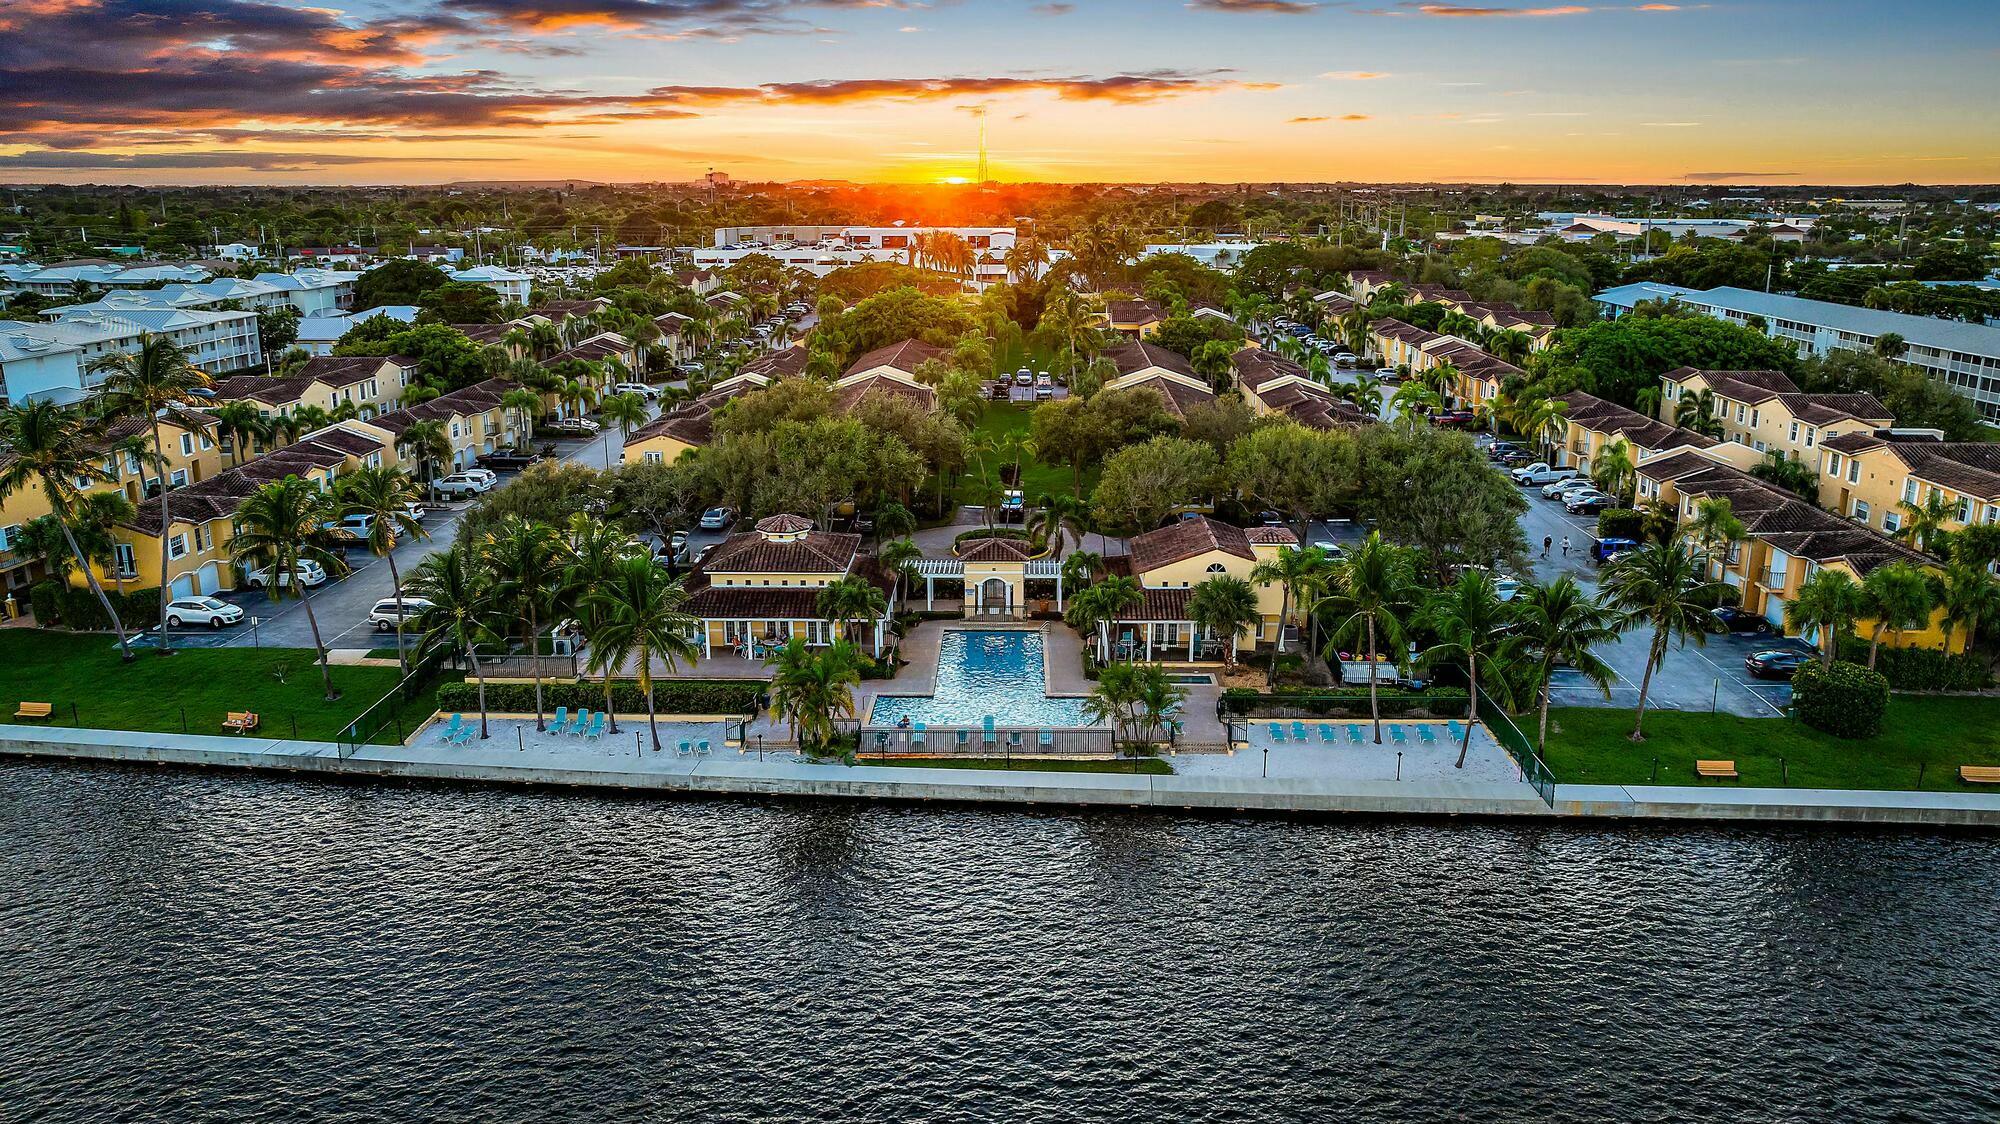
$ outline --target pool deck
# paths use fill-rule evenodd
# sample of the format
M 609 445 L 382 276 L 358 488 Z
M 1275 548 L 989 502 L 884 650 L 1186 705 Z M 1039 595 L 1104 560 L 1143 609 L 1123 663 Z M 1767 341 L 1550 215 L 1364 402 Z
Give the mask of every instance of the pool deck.
M 1552 807 L 1524 783 L 1430 778 L 1395 781 L 1344 776 L 1266 778 L 1246 773 L 1264 754 L 1239 752 L 1228 766 L 1183 755 L 1168 759 L 1177 766 L 1210 765 L 1169 776 L 857 766 L 802 762 L 793 755 L 715 748 L 711 758 L 687 758 L 651 751 L 640 721 L 595 744 L 531 737 L 532 720 L 496 725 L 494 738 L 462 747 L 444 746 L 430 730 L 403 746 L 367 746 L 348 756 L 331 743 L 0 725 L 0 755 L 281 772 L 356 780 L 392 779 L 641 791 L 670 795 L 824 798 L 1299 814 L 1502 816 L 1552 820 L 1652 820 L 2000 827 L 2000 796 L 1955 793 L 1587 785 L 1559 785 Z M 714 727 L 716 721 L 671 723 L 676 733 Z

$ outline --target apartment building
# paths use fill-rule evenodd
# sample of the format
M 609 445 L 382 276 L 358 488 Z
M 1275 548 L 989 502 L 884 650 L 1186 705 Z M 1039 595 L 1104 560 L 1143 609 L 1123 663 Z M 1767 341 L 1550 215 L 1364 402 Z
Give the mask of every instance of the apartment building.
M 1278 415 L 1315 429 L 1351 428 L 1376 421 L 1314 379 L 1303 366 L 1267 350 L 1253 346 L 1238 350 L 1231 359 L 1236 384 L 1253 413 L 1259 416 Z
M 1799 633 L 1785 626 L 1785 607 L 1796 599 L 1800 586 L 1819 569 L 1839 570 L 1858 582 L 1883 565 L 1897 562 L 1934 568 L 1934 561 L 1875 529 L 1831 513 L 1756 478 L 1727 460 L 1738 447 L 1725 444 L 1711 449 L 1685 449 L 1651 459 L 1638 467 L 1638 495 L 1674 510 L 1682 523 L 1692 520 L 1702 500 L 1726 499 L 1746 530 L 1746 539 L 1730 545 L 1725 557 L 1712 562 L 1711 576 L 1739 591 L 1743 608 L 1764 618 L 1775 631 L 1818 643 L 1820 638 L 1814 629 Z M 1942 616 L 1938 613 L 1926 629 L 1907 631 L 1899 640 L 1903 646 L 1936 648 L 1943 644 Z M 1857 621 L 1856 631 L 1865 637 L 1872 631 L 1873 621 Z M 1954 650 L 1962 649 L 1963 633 L 1954 639 Z M 1898 639 L 1885 633 L 1885 644 L 1897 644 Z
M 2000 522 L 2000 445 L 1943 441 L 1936 430 L 1876 430 L 1842 434 L 1822 442 L 1818 464 L 1820 472 L 1819 497 L 1821 504 L 1854 521 L 1893 534 L 1903 529 L 1911 508 L 1924 508 L 1936 497 L 1948 512 L 1943 529 L 1954 530 Z
M 136 265 L 100 259 L 77 259 L 48 266 L 25 263 L 0 265 L 0 292 L 27 292 L 44 296 L 63 297 L 82 291 L 106 290 L 126 286 L 140 286 L 156 282 L 196 283 L 208 280 L 213 275 L 206 267 L 191 264 L 155 263 Z
M 1589 476 L 1596 458 L 1612 445 L 1624 442 L 1635 465 L 1664 454 L 1683 449 L 1707 449 L 1718 443 L 1711 437 L 1658 420 L 1583 391 L 1570 391 L 1553 399 L 1566 404 L 1565 435 L 1557 452 L 1558 463 Z
M 1195 371 L 1186 358 L 1175 352 L 1144 341 L 1135 341 L 1105 350 L 1102 354 L 1114 364 L 1117 374 L 1105 383 L 1103 389 L 1118 390 L 1147 387 L 1159 392 L 1168 411 L 1184 418 L 1190 409 L 1214 402 L 1215 395 L 1205 379 Z
M 782 513 L 758 521 L 752 531 L 733 535 L 714 547 L 687 579 L 687 612 L 702 622 L 698 638 L 705 658 L 721 653 L 753 659 L 796 638 L 811 646 L 826 646 L 839 636 L 843 623 L 824 616 L 817 601 L 823 587 L 851 577 L 863 578 L 888 593 L 892 585 L 861 551 L 859 534 L 818 531 L 809 519 Z M 890 615 L 887 609 L 862 635 L 861 647 L 878 656 L 884 649 Z
M 1105 325 L 1113 332 L 1130 339 L 1145 339 L 1157 335 L 1167 318 L 1166 312 L 1155 302 L 1148 300 L 1114 300 L 1108 302 L 1103 316 Z
M 82 314 L 47 323 L 0 321 L 0 399 L 11 403 L 46 398 L 65 403 L 79 401 L 101 386 L 103 376 L 89 372 L 91 364 L 108 353 L 135 353 L 149 334 L 163 336 L 181 347 L 192 363 L 213 374 L 239 370 L 263 361 L 254 313 L 155 308 L 130 310 L 116 315 Z
M 1094 642 L 1099 660 L 1136 659 L 1173 663 L 1225 660 L 1236 652 L 1270 644 L 1283 648 L 1283 589 L 1276 583 L 1253 582 L 1259 613 L 1258 622 L 1229 637 L 1208 634 L 1192 617 L 1188 607 L 1196 587 L 1213 577 L 1226 576 L 1248 581 L 1257 566 L 1298 545 L 1298 539 L 1288 528 L 1263 526 L 1243 529 L 1200 515 L 1133 537 L 1128 557 L 1131 574 L 1141 588 L 1141 603 L 1098 625 Z
M 448 471 L 474 466 L 480 456 L 519 446 L 528 438 L 532 420 L 501 404 L 505 394 L 521 385 L 504 379 L 489 379 L 416 405 L 382 413 L 369 420 L 350 423 L 392 445 L 414 424 L 420 421 L 442 422 L 451 446 Z
M 395 408 L 405 390 L 416 378 L 417 362 L 407 357 L 315 357 L 288 376 L 242 375 L 216 381 L 211 387 L 216 404 L 245 400 L 255 405 L 261 417 L 288 417 L 310 407 L 332 414 L 348 409 L 363 421 Z
M 498 266 L 482 265 L 463 269 L 449 275 L 452 281 L 483 285 L 496 291 L 504 302 L 525 305 L 530 298 L 531 280 L 528 275 Z
M 1775 371 L 1708 371 L 1680 367 L 1663 375 L 1659 415 L 1666 421 L 1678 420 L 1681 403 L 1709 391 L 1713 398 L 1712 415 L 1721 426 L 1724 440 L 1751 447 L 1759 453 L 1776 452 L 1790 459 L 1817 465 L 1819 442 L 1854 431 L 1869 431 L 1894 424 L 1886 408 L 1871 395 L 1854 393 L 1803 393 L 1785 374 Z
M 2000 423 L 2000 327 L 1891 312 L 1729 287 L 1699 290 L 1654 283 L 1640 283 L 1607 290 L 1593 298 L 1608 316 L 1621 316 L 1643 301 L 1673 301 L 1701 313 L 1745 326 L 1758 326 L 1765 334 L 1795 346 L 1801 355 L 1824 355 L 1836 349 L 1871 351 L 1880 337 L 1892 333 L 1903 338 L 1906 349 L 1899 360 L 1927 372 L 1972 400 L 1989 423 Z

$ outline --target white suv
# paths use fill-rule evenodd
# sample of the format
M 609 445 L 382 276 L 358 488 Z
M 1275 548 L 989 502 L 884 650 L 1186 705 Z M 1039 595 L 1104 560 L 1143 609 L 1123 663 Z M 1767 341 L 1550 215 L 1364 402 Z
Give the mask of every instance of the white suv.
M 483 493 L 493 486 L 488 480 L 472 471 L 451 474 L 435 481 L 432 486 L 435 493 L 441 496 L 456 498 L 463 498 Z
M 244 619 L 244 612 L 241 607 L 221 601 L 213 597 L 197 596 L 172 600 L 167 607 L 167 621 L 170 627 L 180 627 L 186 624 L 205 624 L 213 628 L 218 628 L 239 623 Z
M 377 633 L 394 631 L 400 621 L 406 625 L 416 617 L 434 607 L 432 603 L 421 598 L 405 597 L 399 602 L 393 597 L 377 601 L 366 618 Z
M 296 578 L 297 582 L 307 588 L 317 587 L 327 581 L 327 574 L 318 562 L 308 559 L 298 561 L 296 570 L 291 573 L 279 573 L 277 585 L 281 588 L 290 588 Z M 246 573 L 246 584 L 253 589 L 264 589 L 272 573 L 269 568 L 251 570 Z
M 614 388 L 614 392 L 620 394 L 634 394 L 648 400 L 657 399 L 660 395 L 660 391 L 652 386 L 642 383 L 628 383 L 617 383 Z

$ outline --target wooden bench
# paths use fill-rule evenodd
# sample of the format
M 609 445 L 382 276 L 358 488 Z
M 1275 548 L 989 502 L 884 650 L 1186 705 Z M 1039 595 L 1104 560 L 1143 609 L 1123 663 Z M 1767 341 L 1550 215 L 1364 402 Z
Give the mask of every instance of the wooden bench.
M 2000 767 L 1965 765 L 1960 767 L 1959 772 L 1960 779 L 1966 783 L 1979 784 L 2000 784 Z
M 51 717 L 53 712 L 52 704 L 44 702 L 20 702 L 14 717 L 18 719 L 22 718 L 33 719 L 47 719 Z
M 260 722 L 260 716 L 254 712 L 230 712 L 222 725 L 223 729 L 240 734 L 256 729 Z
M 1695 769 L 1697 776 L 1715 778 L 1737 778 L 1739 774 L 1733 760 L 1696 760 Z

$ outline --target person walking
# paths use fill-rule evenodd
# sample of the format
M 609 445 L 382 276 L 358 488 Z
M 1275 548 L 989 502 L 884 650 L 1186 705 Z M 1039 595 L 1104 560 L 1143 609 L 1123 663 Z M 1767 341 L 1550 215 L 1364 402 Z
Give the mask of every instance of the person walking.
M 1542 559 L 1546 560 L 1549 556 L 1550 549 L 1553 543 L 1553 537 L 1545 535 L 1541 555 Z
M 1566 558 L 1570 551 L 1571 544 L 1569 536 L 1565 535 L 1561 542 L 1561 548 L 1562 556 Z

